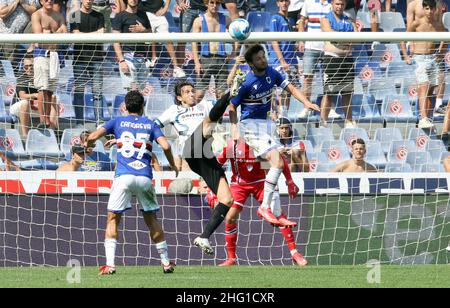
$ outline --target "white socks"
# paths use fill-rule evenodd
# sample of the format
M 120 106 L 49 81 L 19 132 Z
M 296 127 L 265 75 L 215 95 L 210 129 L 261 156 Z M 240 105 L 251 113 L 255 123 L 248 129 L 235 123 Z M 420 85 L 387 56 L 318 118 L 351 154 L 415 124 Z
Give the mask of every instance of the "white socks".
M 106 257 L 106 265 L 108 266 L 115 267 L 115 252 L 116 250 L 117 240 L 113 239 L 105 239 L 104 245 L 105 249 Z
M 272 201 L 276 186 L 277 186 L 279 178 L 283 170 L 282 169 L 274 168 L 270 168 L 270 169 L 266 176 L 264 187 L 264 197 L 263 202 L 261 206 L 263 208 L 268 208 L 270 205 Z
M 157 243 L 156 246 L 157 250 L 160 255 L 162 264 L 164 265 L 168 265 L 170 262 L 169 258 L 168 257 L 168 250 L 166 241 L 162 241 L 164 242 Z

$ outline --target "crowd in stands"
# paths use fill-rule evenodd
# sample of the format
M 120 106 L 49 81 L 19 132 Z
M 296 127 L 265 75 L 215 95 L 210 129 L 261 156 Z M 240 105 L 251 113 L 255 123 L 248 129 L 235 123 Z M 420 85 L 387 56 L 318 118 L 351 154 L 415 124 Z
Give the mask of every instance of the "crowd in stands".
M 299 102 L 283 93 L 274 93 L 272 118 L 277 124 L 274 133 L 279 141 L 280 149 L 290 160 L 293 172 L 321 171 L 363 171 L 384 170 L 405 171 L 406 154 L 397 161 L 395 150 L 387 148 L 400 141 L 407 143 L 413 139 L 415 145 L 410 152 L 427 152 L 427 163 L 409 164 L 412 171 L 423 171 L 431 163 L 440 171 L 450 171 L 447 155 L 450 109 L 446 107 L 450 96 L 446 75 L 449 59 L 447 42 L 408 42 L 385 44 L 375 42 L 356 44 L 329 42 L 287 42 L 273 41 L 266 44 L 268 63 L 284 74 L 301 89 L 306 97 L 321 107 L 320 113 L 300 107 Z M 21 135 L 18 142 L 29 144 L 30 131 L 38 130 L 45 135 L 48 130 L 57 132 L 56 136 L 62 150 L 64 129 L 77 132 L 81 141 L 90 123 L 94 127 L 121 113 L 120 100 L 124 93 L 116 92 L 108 102 L 106 76 L 114 77 L 122 83 L 112 87 L 128 90 L 138 89 L 147 97 L 148 105 L 159 96 L 169 98 L 175 81 L 187 79 L 196 84 L 198 101 L 219 96 L 233 84 L 234 79 L 244 76 L 250 69 L 242 56 L 247 44 L 227 44 L 219 42 L 204 43 L 132 44 L 73 44 L 69 46 L 45 45 L 0 44 L 1 81 L 13 74 L 16 87 L 15 96 L 10 102 L 3 98 L 4 113 L 0 115 L 5 124 L 17 125 Z M 238 17 L 248 18 L 253 31 L 278 32 L 332 32 L 385 31 L 434 32 L 447 31 L 450 26 L 445 19 L 450 0 L 154 0 L 0 0 L 0 33 L 124 33 L 225 32 L 229 24 Z M 56 164 L 44 164 L 39 159 L 30 165 L 12 162 L 18 157 L 11 154 L 11 129 L 0 129 L 0 168 L 11 170 L 25 167 L 57 169 L 64 171 L 106 171 L 114 169 L 113 145 L 109 151 L 101 147 L 88 154 L 70 140 L 63 159 L 57 154 Z M 389 136 L 392 128 L 388 123 L 411 123 L 406 132 Z M 363 123 L 381 123 L 371 141 Z M 67 120 L 61 107 L 63 100 L 66 107 L 73 106 L 74 114 Z M 61 85 L 61 72 L 69 67 L 71 72 L 70 77 Z M 147 116 L 155 118 L 165 110 L 147 110 Z M 308 124 L 305 136 L 299 136 L 296 127 Z M 334 140 L 336 122 L 343 129 L 338 140 Z M 161 170 L 163 164 L 155 154 L 155 170 Z M 336 150 L 340 151 L 338 160 L 330 161 Z M 378 147 L 380 155 L 374 157 L 371 149 Z M 160 104 L 165 107 L 173 103 L 173 98 Z M 418 145 L 423 135 L 427 142 Z M 316 143 L 322 134 L 328 136 Z M 329 149 L 324 146 L 326 142 L 332 143 Z M 412 135 L 410 128 L 418 131 Z M 367 152 L 368 162 L 363 161 Z

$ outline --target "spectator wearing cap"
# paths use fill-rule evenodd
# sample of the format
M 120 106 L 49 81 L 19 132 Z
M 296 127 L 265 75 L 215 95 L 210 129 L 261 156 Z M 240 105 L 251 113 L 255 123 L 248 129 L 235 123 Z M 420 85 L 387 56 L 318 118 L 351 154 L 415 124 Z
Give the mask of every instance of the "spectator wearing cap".
M 69 172 L 80 171 L 81 168 L 85 160 L 85 148 L 81 145 L 73 145 L 71 151 L 71 157 L 70 161 L 60 166 L 56 171 L 61 172 Z
M 291 172 L 310 172 L 309 163 L 306 154 L 305 147 L 302 141 L 299 140 L 295 137 L 293 128 L 290 120 L 284 117 L 280 117 L 277 121 L 276 136 L 278 147 L 279 152 L 284 155 L 289 163 L 290 168 Z
M 357 173 L 368 172 L 377 172 L 378 170 L 372 165 L 368 163 L 364 160 L 366 153 L 366 146 L 364 140 L 358 138 L 351 143 L 352 147 L 352 159 L 343 162 L 339 164 L 330 171 L 333 172 L 353 172 Z

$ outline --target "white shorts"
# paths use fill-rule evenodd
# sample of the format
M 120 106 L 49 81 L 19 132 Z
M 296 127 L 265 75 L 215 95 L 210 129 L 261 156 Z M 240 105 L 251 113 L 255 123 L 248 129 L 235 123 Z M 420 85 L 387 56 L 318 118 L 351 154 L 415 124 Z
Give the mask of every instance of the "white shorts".
M 154 33 L 168 33 L 169 31 L 169 24 L 165 16 L 157 16 L 150 12 L 146 12 L 147 16 L 150 22 L 153 34 Z
M 34 86 L 37 90 L 41 91 L 45 91 L 56 92 L 57 87 L 58 77 L 50 78 L 50 72 L 58 69 L 54 67 L 56 65 L 50 61 L 50 57 L 35 57 L 34 60 Z M 51 64 L 53 67 L 51 70 Z M 59 62 L 58 65 L 59 67 Z
M 150 213 L 159 211 L 160 207 L 156 199 L 156 194 L 150 178 L 142 176 L 127 175 L 123 175 L 114 179 L 107 208 L 109 212 L 119 214 L 131 208 L 131 197 L 135 195 L 139 202 L 142 211 L 146 213 Z
M 423 84 L 428 83 L 431 87 L 439 85 L 439 78 L 441 74 L 445 71 L 445 68 L 443 62 L 437 62 L 435 55 L 414 55 L 413 58 L 416 62 L 417 68 L 415 72 L 417 81 L 419 84 Z
M 274 127 L 274 123 L 270 120 L 263 120 L 247 119 L 239 122 L 239 131 L 240 135 L 253 150 L 255 157 L 260 157 L 268 153 L 272 150 L 277 148 L 277 143 L 272 137 L 272 132 Z

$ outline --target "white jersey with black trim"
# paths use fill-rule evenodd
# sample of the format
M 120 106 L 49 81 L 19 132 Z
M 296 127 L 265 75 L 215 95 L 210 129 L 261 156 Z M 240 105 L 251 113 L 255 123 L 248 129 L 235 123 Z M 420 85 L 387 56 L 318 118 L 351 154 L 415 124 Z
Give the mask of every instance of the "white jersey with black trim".
M 177 132 L 179 137 L 178 144 L 180 146 L 179 151 L 181 153 L 183 149 L 186 142 L 189 138 L 194 132 L 204 119 L 208 117 L 210 112 L 214 105 L 214 101 L 208 100 L 202 100 L 201 102 L 192 107 L 187 108 L 180 105 L 173 105 L 168 109 L 159 117 L 155 121 L 161 128 L 169 124 L 173 125 Z

